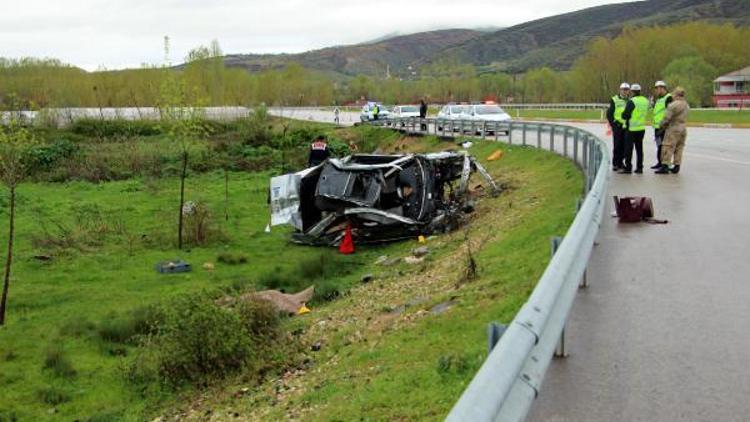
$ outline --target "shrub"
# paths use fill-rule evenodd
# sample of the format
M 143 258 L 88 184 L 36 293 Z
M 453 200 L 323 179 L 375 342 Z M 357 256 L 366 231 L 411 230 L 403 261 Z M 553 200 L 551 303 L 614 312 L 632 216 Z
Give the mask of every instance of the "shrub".
M 253 301 L 241 302 L 232 309 L 224 308 L 216 304 L 208 294 L 180 296 L 163 306 L 164 318 L 155 331 L 142 339 L 137 353 L 129 368 L 130 379 L 137 382 L 155 382 L 174 387 L 184 384 L 203 384 L 215 379 L 219 379 L 240 369 L 255 371 L 282 364 L 288 357 L 285 353 L 271 354 L 270 349 L 284 350 L 284 346 L 278 341 L 282 338 L 278 313 L 269 302 Z M 279 361 L 268 360 L 271 355 L 284 357 Z
M 76 372 L 71 362 L 67 356 L 61 344 L 57 343 L 52 343 L 47 348 L 45 352 L 45 357 L 43 365 L 43 369 L 51 371 L 54 375 L 67 378 L 75 376 Z
M 248 262 L 248 256 L 243 253 L 234 253 L 227 252 L 221 253 L 217 256 L 217 262 L 224 263 L 229 265 L 233 265 L 244 264 Z
M 44 403 L 55 406 L 72 400 L 69 394 L 61 389 L 53 386 L 49 386 L 37 390 L 37 398 Z
M 97 328 L 97 334 L 102 340 L 113 343 L 126 344 L 136 344 L 139 336 L 147 335 L 154 332 L 156 326 L 162 321 L 163 317 L 161 309 L 155 306 L 144 306 L 139 307 L 124 315 L 111 314 L 108 318 L 100 322 Z
M 79 315 L 70 319 L 63 324 L 60 328 L 60 334 L 75 337 L 80 337 L 95 330 L 96 325 L 85 317 Z
M 70 128 L 71 132 L 90 137 L 102 139 L 129 139 L 138 136 L 152 136 L 162 134 L 166 132 L 163 122 L 148 120 L 105 119 L 89 118 L 84 118 L 74 121 Z
M 35 172 L 48 170 L 61 161 L 70 157 L 78 151 L 78 146 L 69 140 L 64 138 L 60 138 L 50 143 L 33 146 L 26 153 L 26 163 L 31 172 Z
M 194 246 L 205 246 L 213 241 L 220 240 L 224 238 L 223 234 L 220 229 L 213 224 L 212 219 L 212 215 L 207 205 L 203 202 L 199 202 L 194 203 L 190 202 L 186 202 L 183 210 L 185 217 L 183 231 L 185 243 Z

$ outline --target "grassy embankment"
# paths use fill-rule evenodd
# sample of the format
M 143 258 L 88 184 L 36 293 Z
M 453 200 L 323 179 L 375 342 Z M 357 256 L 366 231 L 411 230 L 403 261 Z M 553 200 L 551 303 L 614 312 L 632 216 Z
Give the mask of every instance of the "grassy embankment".
M 495 178 L 508 188 L 497 198 L 483 197 L 468 231 L 468 243 L 464 230 L 427 241 L 432 252 L 423 264 L 410 265 L 401 261 L 393 266 L 369 266 L 375 280 L 355 288 L 346 296 L 292 322 L 308 346 L 321 346 L 319 351 L 309 351 L 310 365 L 270 379 L 259 388 L 249 388 L 241 382 L 208 391 L 174 410 L 174 414 L 196 420 L 210 416 L 218 421 L 238 415 L 248 420 L 284 420 L 289 418 L 311 420 L 442 420 L 486 357 L 485 324 L 491 321 L 509 322 L 527 298 L 548 262 L 550 236 L 564 234 L 574 215 L 572 204 L 581 193 L 581 175 L 571 163 L 551 154 L 524 147 L 502 145 L 505 155 L 500 161 L 485 163 Z M 409 242 L 379 251 L 390 258 L 406 256 L 418 242 Z M 406 150 L 435 150 L 452 146 L 429 139 L 405 146 Z M 499 147 L 493 142 L 479 142 L 470 151 L 482 160 Z M 466 278 L 469 243 L 479 268 L 476 279 Z
M 469 236 L 480 271 L 477 280 L 464 280 L 466 245 L 461 232 L 429 241 L 432 252 L 423 264 L 412 266 L 401 263 L 386 268 L 373 264 L 380 255 L 403 256 L 415 245 L 408 242 L 378 247 L 361 247 L 354 256 L 342 258 L 320 249 L 289 245 L 285 228 L 263 233 L 268 217 L 265 192 L 269 176 L 279 169 L 229 173 L 229 219 L 224 221 L 224 174 L 211 169 L 210 159 L 194 169 L 187 182 L 187 199 L 204 203 L 211 212 L 211 241 L 179 252 L 173 245 L 178 179 L 167 169 L 158 176 L 141 174 L 129 165 L 104 159 L 94 167 L 117 167 L 117 181 L 94 183 L 82 181 L 24 183 L 19 189 L 18 240 L 7 324 L 0 331 L 0 419 L 142 420 L 169 408 L 183 410 L 206 390 L 212 395 L 201 405 L 231 409 L 246 417 L 283 417 L 287 406 L 271 406 L 278 401 L 288 404 L 290 413 L 307 413 L 314 418 L 350 418 L 361 415 L 384 417 L 439 417 L 447 410 L 483 359 L 485 322 L 511 319 L 547 263 L 549 236 L 563 234 L 572 217 L 574 200 L 580 195 L 581 177 L 572 164 L 553 155 L 517 147 L 506 147 L 503 160 L 489 164 L 494 175 L 511 189 L 499 197 L 482 199 Z M 283 330 L 296 333 L 304 346 L 321 341 L 323 350 L 289 358 L 305 367 L 280 375 L 272 371 L 259 378 L 241 373 L 197 386 L 146 388 L 130 381 L 126 373 L 142 346 L 130 336 L 132 317 L 148 305 L 162 303 L 177 295 L 246 291 L 280 282 L 278 275 L 311 277 L 299 263 L 334 262 L 337 268 L 311 280 L 329 297 L 317 296 L 308 316 L 282 321 Z M 399 143 L 403 149 L 432 150 L 453 147 L 431 138 L 400 143 L 392 133 L 364 128 L 335 130 L 315 125 L 338 139 L 362 141 L 362 148 Z M 154 272 L 156 261 L 181 257 L 194 265 L 191 273 L 164 275 Z M 210 145 L 196 145 L 201 157 L 210 156 L 230 135 L 215 136 Z M 43 174 L 56 179 L 75 176 L 61 164 Z M 151 150 L 169 147 L 157 136 L 138 140 Z M 472 151 L 482 159 L 498 146 L 480 142 Z M 78 139 L 91 161 L 95 141 Z M 432 305 L 454 301 L 446 312 L 431 314 Z M 120 140 L 103 148 L 113 155 L 122 154 Z M 374 282 L 360 286 L 358 281 L 364 273 L 376 274 Z M 225 263 L 218 260 L 221 254 L 244 258 Z M 81 178 L 98 178 L 98 172 L 86 171 Z M 201 268 L 206 261 L 215 264 L 213 271 Z M 7 200 L 3 197 L 3 216 L 7 217 Z M 254 150 L 247 153 L 254 159 L 262 153 Z M 236 386 L 249 389 L 237 396 Z
M 692 110 L 689 115 L 689 123 L 693 125 L 712 124 L 728 124 L 737 125 L 741 127 L 750 127 L 750 110 L 734 110 L 728 111 L 706 110 Z M 509 110 L 509 112 L 514 118 L 529 119 L 551 119 L 574 120 L 601 120 L 603 116 L 601 110 L 553 110 L 531 109 L 523 109 L 519 110 Z M 649 112 L 648 119 L 650 123 L 651 117 Z

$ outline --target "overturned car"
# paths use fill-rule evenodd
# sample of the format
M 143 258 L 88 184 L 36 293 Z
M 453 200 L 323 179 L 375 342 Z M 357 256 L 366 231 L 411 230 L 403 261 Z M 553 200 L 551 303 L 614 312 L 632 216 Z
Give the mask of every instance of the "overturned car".
M 471 174 L 478 171 L 488 183 L 493 194 L 499 193 L 499 188 L 484 167 L 471 156 L 462 152 L 440 152 L 427 154 L 389 155 L 354 155 L 339 159 L 331 158 L 319 165 L 296 173 L 273 177 L 271 181 L 270 199 L 273 225 L 290 224 L 297 229 L 291 239 L 297 243 L 313 245 L 337 245 L 344 236 L 347 226 L 351 227 L 353 237 L 357 243 L 385 242 L 450 231 L 458 227 L 473 209 L 469 186 Z

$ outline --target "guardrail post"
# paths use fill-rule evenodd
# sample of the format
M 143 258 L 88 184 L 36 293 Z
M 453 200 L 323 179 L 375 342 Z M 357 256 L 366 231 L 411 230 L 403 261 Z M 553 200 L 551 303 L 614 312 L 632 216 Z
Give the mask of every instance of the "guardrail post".
M 486 139 L 487 135 L 487 123 L 488 122 L 484 121 L 482 123 L 482 138 L 483 140 Z
M 495 142 L 497 142 L 499 138 L 499 132 L 498 128 L 499 124 L 498 122 L 494 122 L 494 138 Z
M 542 134 L 544 127 L 543 125 L 537 125 L 537 148 L 540 149 L 541 149 L 542 145 Z
M 492 351 L 502 335 L 506 331 L 507 327 L 506 325 L 493 322 L 488 325 L 487 329 L 488 339 L 488 355 Z
M 527 144 L 527 125 L 525 124 L 523 124 L 522 131 L 522 145 L 526 146 Z
M 550 129 L 550 139 L 549 150 L 553 152 L 555 151 L 554 144 L 555 134 L 556 130 L 556 126 L 551 126 Z
M 577 164 L 579 164 L 578 159 L 578 150 L 579 134 L 579 130 L 576 130 L 574 134 L 573 153 L 573 161 Z
M 509 123 L 508 136 L 508 142 L 511 146 L 512 144 L 513 128 L 514 124 L 512 121 Z
M 565 344 L 565 326 L 563 326 L 559 340 L 554 353 L 554 357 L 566 357 L 567 355 Z M 562 237 L 553 237 L 551 240 L 551 257 L 555 254 L 562 242 Z
M 568 141 L 569 131 L 567 127 L 566 127 L 564 131 L 563 140 L 563 156 L 568 157 Z

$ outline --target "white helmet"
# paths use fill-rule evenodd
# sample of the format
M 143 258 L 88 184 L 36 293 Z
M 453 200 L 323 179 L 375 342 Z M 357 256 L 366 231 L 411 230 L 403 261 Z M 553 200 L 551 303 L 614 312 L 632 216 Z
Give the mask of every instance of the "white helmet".
M 631 85 L 631 90 L 636 91 L 641 91 L 641 87 L 640 85 L 636 83 Z
M 657 87 L 662 87 L 667 88 L 667 84 L 664 81 L 660 80 L 656 82 L 654 86 Z
M 623 90 L 630 90 L 631 86 L 627 82 L 623 82 L 620 86 L 620 89 Z

